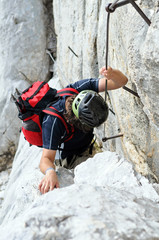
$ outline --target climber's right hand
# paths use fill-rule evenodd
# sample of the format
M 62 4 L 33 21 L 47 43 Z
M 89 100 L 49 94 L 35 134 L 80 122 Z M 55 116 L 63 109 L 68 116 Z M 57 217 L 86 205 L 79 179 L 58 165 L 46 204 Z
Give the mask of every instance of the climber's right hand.
M 39 189 L 42 194 L 44 194 L 48 192 L 48 191 L 52 191 L 55 188 L 59 188 L 59 183 L 58 178 L 56 174 L 55 170 L 51 169 L 48 171 L 47 172 L 45 176 L 44 176 L 39 185 Z

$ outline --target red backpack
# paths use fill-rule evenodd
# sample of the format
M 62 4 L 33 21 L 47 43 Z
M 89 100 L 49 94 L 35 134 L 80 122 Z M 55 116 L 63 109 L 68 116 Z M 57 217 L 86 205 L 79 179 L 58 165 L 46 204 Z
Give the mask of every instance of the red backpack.
M 65 142 L 72 138 L 73 136 L 74 131 L 74 127 L 68 124 L 65 119 L 63 115 L 57 110 L 53 107 L 51 105 L 56 102 L 59 98 L 61 96 L 70 96 L 74 94 L 78 94 L 79 93 L 76 89 L 72 88 L 65 88 L 61 90 L 57 91 L 56 89 L 52 88 L 49 87 L 48 83 L 38 81 L 34 83 L 20 94 L 18 90 L 16 88 L 16 96 L 11 95 L 18 109 L 19 112 L 18 117 L 23 121 L 22 126 L 22 130 L 26 140 L 31 144 L 29 145 L 35 145 L 41 147 L 43 146 L 42 135 L 42 123 L 43 113 L 44 113 L 58 117 L 62 122 L 64 125 L 66 129 L 67 135 L 61 142 Z

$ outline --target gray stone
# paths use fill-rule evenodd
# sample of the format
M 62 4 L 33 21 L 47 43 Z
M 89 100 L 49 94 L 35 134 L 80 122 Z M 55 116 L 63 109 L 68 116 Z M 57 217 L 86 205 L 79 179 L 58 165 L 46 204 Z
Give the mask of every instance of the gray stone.
M 158 151 L 159 147 L 159 100 L 158 86 L 159 52 L 158 34 L 159 26 L 158 1 L 153 0 L 135 1 L 152 22 L 151 26 L 147 25 L 131 4 L 121 7 L 111 14 L 110 23 L 109 64 L 114 68 L 118 68 L 126 74 L 129 80 L 127 86 L 137 92 L 141 98 L 135 97 L 122 89 L 109 92 L 108 102 L 115 115 L 109 113 L 109 118 L 105 125 L 105 135 L 109 136 L 123 133 L 124 137 L 102 143 L 101 139 L 104 135 L 103 126 L 95 130 L 99 138 L 98 142 L 103 145 L 104 152 L 98 154 L 76 167 L 74 172 L 61 168 L 57 172 L 61 188 L 48 193 L 42 196 L 38 189 L 38 184 L 43 176 L 39 170 L 39 166 L 42 150 L 33 146 L 30 149 L 28 144 L 21 136 L 7 187 L 1 185 L 1 193 L 2 207 L 0 211 L 0 239 L 4 240 L 9 239 L 61 239 L 101 239 L 105 240 L 126 239 L 144 240 L 159 239 L 159 185 L 150 182 L 156 181 L 159 176 Z M 52 31 L 47 31 L 53 23 L 51 17 L 47 20 L 47 14 L 51 15 L 49 8 L 52 9 L 51 2 L 47 0 L 41 1 L 13 1 L 1 1 L 0 6 L 1 13 L 0 20 L 1 31 L 0 38 L 0 76 L 1 90 L 0 95 L 1 125 L 0 132 L 1 136 L 0 171 L 7 167 L 6 163 L 12 159 L 15 152 L 19 136 L 18 130 L 20 125 L 15 107 L 10 104 L 9 96 L 13 92 L 15 87 L 23 89 L 31 83 L 37 80 L 44 80 L 48 78 L 50 63 L 45 51 L 48 47 L 55 58 L 56 54 L 53 42 L 56 42 Z M 57 37 L 57 60 L 54 70 L 55 77 L 51 80 L 50 85 L 59 88 L 57 84 L 60 78 L 62 86 L 83 78 L 98 77 L 98 69 L 105 64 L 105 32 L 106 16 L 105 5 L 110 1 L 81 1 L 53 0 L 53 9 L 55 33 Z M 1 175 L 1 184 L 4 176 Z M 4 182 L 8 181 L 5 177 Z
M 0 9 L 1 13 L 0 20 L 0 79 L 1 86 L 0 97 L 0 107 L 1 111 L 0 116 L 1 120 L 0 125 L 0 140 L 1 138 L 0 147 L 0 171 L 4 169 L 7 162 L 12 160 L 16 150 L 18 142 L 19 134 L 20 122 L 17 117 L 17 110 L 14 104 L 10 100 L 11 93 L 13 94 L 16 88 L 23 90 L 32 82 L 39 80 L 46 80 L 49 72 L 49 65 L 48 56 L 46 53 L 46 29 L 44 23 L 44 13 L 42 1 L 37 0 L 33 1 L 10 0 L 6 2 L 1 0 L 0 4 Z M 28 80 L 24 77 L 25 75 Z
M 146 178 L 137 174 L 133 168 L 132 164 L 114 153 L 108 152 L 98 154 L 79 165 L 75 169 L 75 181 L 73 184 L 73 177 L 69 170 L 61 168 L 57 171 L 61 188 L 52 191 L 41 196 L 37 187 L 42 175 L 37 168 L 41 151 L 37 148 L 31 147 L 28 151 L 27 143 L 21 139 L 20 144 L 14 162 L 1 213 L 0 240 L 9 239 L 69 239 L 104 239 L 126 239 L 145 240 L 159 238 L 159 225 L 158 221 L 159 209 L 159 197 L 155 189 L 159 188 L 157 184 L 155 188 L 150 184 Z
M 0 209 L 2 204 L 3 203 L 4 197 L 4 195 L 5 189 L 9 179 L 10 170 L 8 170 L 0 172 Z
M 110 140 L 103 144 L 104 149 L 115 151 L 123 155 L 134 163 L 138 171 L 144 175 L 156 179 L 155 175 L 159 176 L 158 153 L 159 146 L 158 123 L 158 86 L 159 78 L 158 80 L 159 56 L 158 51 L 159 47 L 158 38 L 158 2 L 154 1 L 136 1 L 136 2 L 152 23 L 149 27 L 131 4 L 118 8 L 115 12 L 110 15 L 110 24 L 109 53 L 108 64 L 114 68 L 118 68 L 126 74 L 129 80 L 127 86 L 139 94 L 140 98 L 134 97 L 133 95 L 122 89 L 109 92 L 109 105 L 116 115 L 110 113 L 106 126 L 106 136 L 117 135 L 119 132 L 124 134 L 123 138 L 115 140 Z M 57 62 L 58 66 L 62 66 L 62 73 L 58 70 L 59 77 L 65 85 L 70 82 L 83 78 L 94 77 L 98 77 L 98 69 L 105 64 L 105 60 L 106 20 L 107 14 L 105 10 L 106 3 L 110 1 L 79 1 L 74 2 L 53 0 L 54 9 L 55 29 L 57 36 Z M 103 137 L 103 127 L 97 131 L 97 136 Z M 79 57 L 75 56 L 68 48 L 69 45 Z
M 85 2 L 80 0 L 75 2 L 64 1 L 60 2 L 55 0 L 53 3 L 54 23 L 51 19 L 51 5 L 50 1 L 37 2 L 31 3 L 23 1 L 19 3 L 12 1 L 12 4 L 2 2 L 0 6 L 2 10 L 1 20 L 0 21 L 2 32 L 0 39 L 1 47 L 1 66 L 0 70 L 1 74 L 1 97 L 0 108 L 4 110 L 1 113 L 1 160 L 0 169 L 3 170 L 10 159 L 12 159 L 15 152 L 19 135 L 19 127 L 20 123 L 17 119 L 17 113 L 14 105 L 11 105 L 8 96 L 13 92 L 15 87 L 22 89 L 27 85 L 26 81 L 20 72 L 24 73 L 30 81 L 43 80 L 47 78 L 49 68 L 48 55 L 46 55 L 46 47 L 48 47 L 53 55 L 56 55 L 54 47 L 56 43 L 55 35 L 57 38 L 57 69 L 59 78 L 64 86 L 69 82 L 73 82 L 81 78 L 94 77 L 98 77 L 98 69 L 105 64 L 105 28 L 106 20 L 105 1 L 93 1 Z M 122 70 L 128 77 L 129 81 L 127 86 L 138 92 L 140 100 L 122 89 L 110 92 L 109 104 L 116 115 L 114 116 L 111 112 L 105 127 L 107 136 L 115 135 L 120 132 L 124 134 L 123 138 L 115 140 L 111 140 L 103 144 L 104 149 L 115 151 L 124 156 L 135 163 L 137 170 L 145 176 L 149 175 L 156 179 L 154 173 L 157 177 L 159 173 L 158 160 L 158 94 L 158 50 L 159 46 L 158 41 L 158 4 L 154 1 L 142 1 L 136 2 L 143 11 L 152 22 L 151 26 L 148 26 L 131 4 L 119 8 L 110 16 L 109 66 Z M 103 128 L 96 131 L 98 136 L 103 136 Z M 56 29 L 49 32 L 51 23 Z M 4 90 L 7 83 L 7 91 Z M 10 149 L 11 145 L 13 149 L 11 153 Z M 18 44 L 18 49 L 14 50 Z

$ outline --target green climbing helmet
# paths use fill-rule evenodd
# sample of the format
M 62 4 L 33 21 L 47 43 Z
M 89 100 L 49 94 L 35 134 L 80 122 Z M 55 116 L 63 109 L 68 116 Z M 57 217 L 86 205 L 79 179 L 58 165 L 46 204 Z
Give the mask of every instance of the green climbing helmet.
M 99 94 L 94 91 L 90 90 L 83 90 L 77 95 L 72 104 L 72 108 L 73 112 L 76 116 L 81 122 L 82 123 L 92 128 L 97 127 L 103 123 L 104 122 L 105 122 L 108 116 L 109 109 L 108 106 L 104 100 Z

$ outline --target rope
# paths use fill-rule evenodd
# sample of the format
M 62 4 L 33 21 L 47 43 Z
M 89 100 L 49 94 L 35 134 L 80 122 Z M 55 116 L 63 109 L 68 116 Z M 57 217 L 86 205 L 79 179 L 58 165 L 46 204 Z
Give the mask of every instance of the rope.
M 115 0 L 117 1 L 113 1 L 115 2 L 113 3 L 109 6 L 109 10 L 110 8 L 113 12 L 115 6 L 119 0 Z
M 108 58 L 109 42 L 109 25 L 110 17 L 110 13 L 107 14 L 106 30 L 106 50 L 105 65 L 107 71 L 108 68 Z M 108 140 L 115 138 L 121 137 L 124 135 L 122 134 L 118 135 L 117 135 L 109 137 L 104 137 L 103 136 L 102 141 L 105 142 Z M 107 90 L 107 80 L 106 78 L 105 87 L 105 103 L 107 100 L 107 93 L 108 95 Z M 106 135 L 105 132 L 105 122 L 104 125 L 104 136 Z
M 107 17 L 106 32 L 106 68 L 107 70 L 108 60 L 108 50 L 109 34 L 109 25 L 110 13 L 111 13 L 115 10 L 116 6 L 116 5 L 119 0 L 116 0 L 114 3 L 110 4 L 108 4 L 107 8 L 106 6 L 106 10 L 108 13 Z M 139 93 L 137 93 L 131 89 L 128 89 L 130 88 L 124 86 L 123 89 L 127 91 L 137 97 L 140 98 L 138 94 Z M 128 1 L 124 1 L 120 3 L 124 3 L 123 2 L 125 3 L 126 2 L 126 4 L 130 2 L 129 1 L 134 2 L 132 3 L 136 5 L 137 4 L 133 1 L 135 0 L 128 0 Z M 138 8 L 140 9 L 139 6 Z
M 137 11 L 140 15 L 150 27 L 151 23 L 151 22 L 141 9 L 141 8 L 134 2 L 138 0 L 124 0 L 118 3 L 118 1 L 115 1 L 115 2 L 111 4 L 112 3 L 108 4 L 107 8 L 106 6 L 106 11 L 110 13 L 114 12 L 116 8 L 123 6 L 127 4 L 131 3 L 133 6 Z
M 109 43 L 109 25 L 110 13 L 107 14 L 106 29 L 106 50 L 105 63 L 106 71 L 108 68 L 108 57 Z M 105 103 L 107 100 L 107 80 L 106 78 L 105 85 Z M 105 122 L 104 124 L 104 137 L 105 135 Z
M 109 25 L 110 13 L 114 12 L 116 8 L 122 6 L 126 4 L 131 3 L 133 6 L 138 12 L 148 25 L 150 26 L 151 22 L 139 7 L 135 2 L 137 0 L 126 0 L 119 3 L 117 2 L 120 0 L 117 0 L 112 3 L 112 5 L 110 2 L 106 8 L 107 14 L 108 12 L 107 16 L 106 33 L 106 57 L 105 62 L 106 70 L 108 67 L 108 54 L 109 36 Z M 114 136 L 106 138 L 108 137 L 106 137 L 102 138 L 103 143 L 104 142 L 110 139 L 121 137 L 124 135 L 122 134 L 121 134 Z M 125 86 L 124 85 L 123 89 L 136 96 L 137 97 L 139 97 L 138 93 L 137 93 Z M 106 78 L 105 91 L 105 102 L 107 99 L 107 80 Z M 105 123 L 104 125 L 104 136 L 105 134 Z
M 129 1 L 141 16 L 150 27 L 151 23 L 151 22 L 144 13 L 134 1 L 135 0 L 129 0 Z
M 109 27 L 110 13 L 108 13 L 107 16 L 106 33 L 106 50 L 105 65 L 107 71 L 108 68 L 108 58 L 109 44 Z M 107 99 L 107 80 L 106 78 L 105 89 L 105 102 Z
M 109 12 L 114 12 L 116 9 L 117 8 L 125 5 L 131 2 L 128 1 L 130 0 L 124 0 L 122 1 L 118 3 L 117 2 L 113 9 L 110 9 L 109 11 L 109 9 L 111 5 L 110 3 L 108 6 L 108 12 L 111 11 Z M 138 0 L 133 0 L 136 1 Z
M 109 43 L 109 25 L 110 17 L 110 13 L 107 14 L 106 30 L 106 50 L 105 65 L 107 71 L 108 65 L 108 57 Z

